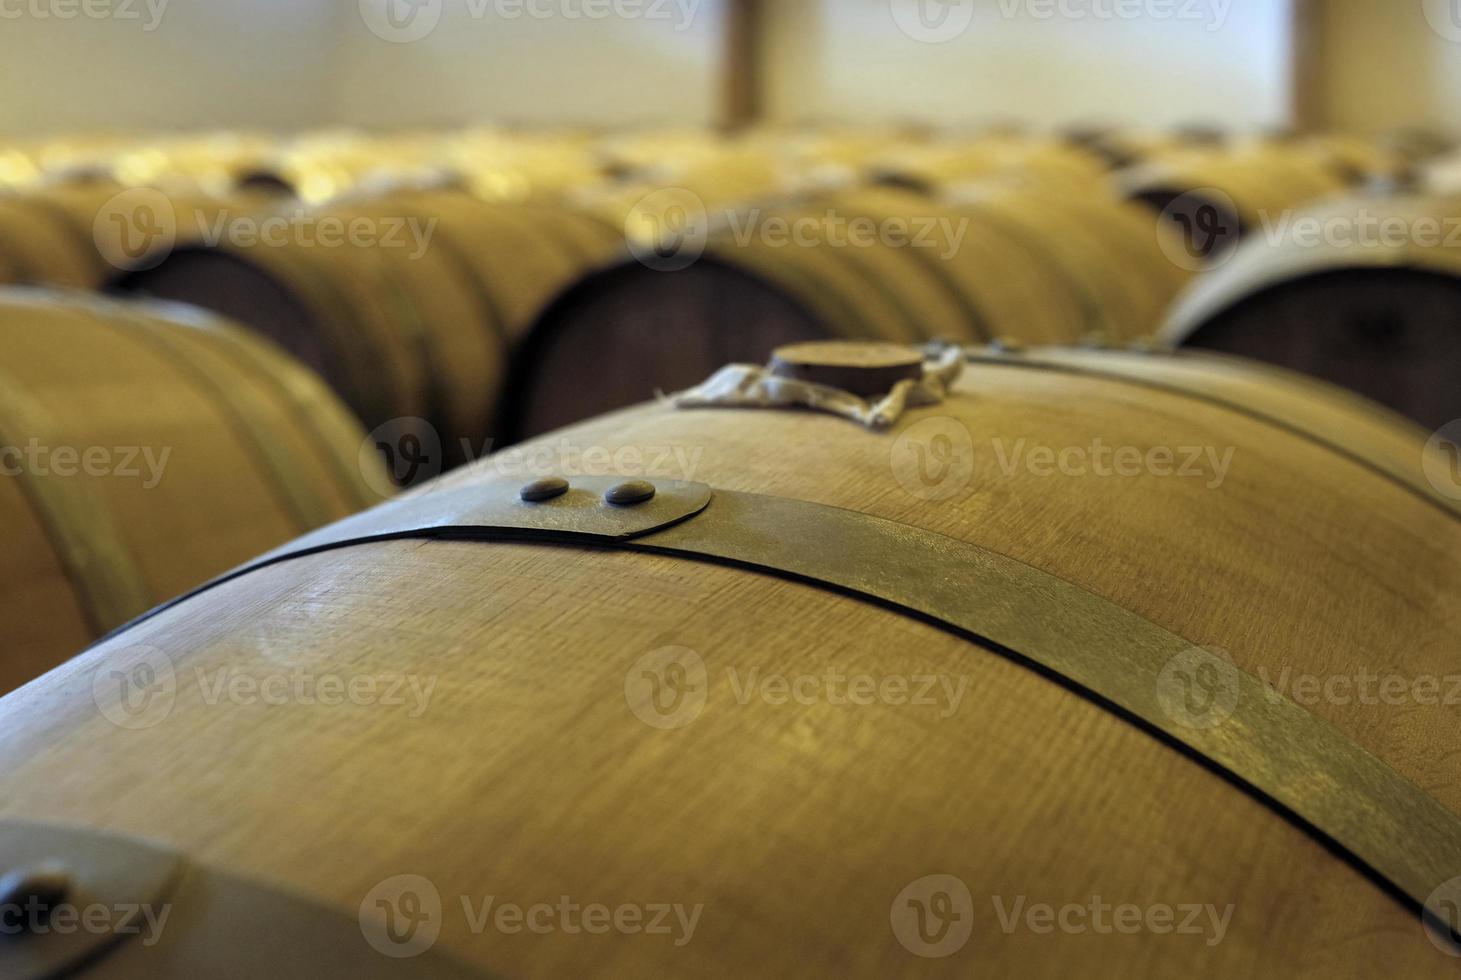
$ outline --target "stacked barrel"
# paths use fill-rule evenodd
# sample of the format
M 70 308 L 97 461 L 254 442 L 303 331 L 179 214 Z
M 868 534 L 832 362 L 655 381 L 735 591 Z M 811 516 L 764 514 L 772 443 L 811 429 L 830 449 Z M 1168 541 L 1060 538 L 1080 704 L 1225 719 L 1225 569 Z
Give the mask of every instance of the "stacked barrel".
M 100 636 L 166 600 L 284 541 L 383 499 L 392 488 L 377 457 L 360 451 L 364 433 L 336 398 L 302 366 L 251 332 L 190 307 L 115 302 L 82 294 L 13 289 L 0 293 L 0 333 L 7 356 L 0 368 L 0 504 L 8 539 L 0 559 L 0 618 L 8 635 L 0 665 L 0 690 L 8 690 L 55 665 Z
M 381 495 L 525 438 L 701 381 L 728 362 L 760 362 L 779 344 L 830 339 L 953 344 L 1008 351 L 1032 347 L 1202 347 L 1267 359 L 1354 387 L 1435 426 L 1461 413 L 1454 394 L 1458 265 L 1453 247 L 1275 249 L 1268 239 L 1291 216 L 1354 217 L 1369 210 L 1446 225 L 1456 211 L 1445 197 L 1375 197 L 1426 172 L 1414 141 L 1388 143 L 1331 135 L 1230 139 L 1198 129 L 1153 134 L 1091 129 L 1044 137 L 1007 129 L 955 134 L 901 129 L 770 127 L 726 135 L 695 130 L 604 133 L 481 129 L 373 134 L 338 129 L 282 139 L 250 132 L 6 145 L 0 156 L 0 281 L 176 301 L 223 319 L 160 314 L 157 307 L 19 294 L 4 310 L 18 324 L 96 322 L 99 339 L 177 336 L 268 352 L 279 389 L 316 405 L 326 385 L 354 418 L 348 426 L 330 409 L 328 458 L 347 459 L 363 444 L 370 462 L 348 468 Z M 337 493 L 328 506 L 305 506 L 296 488 L 291 521 L 264 526 L 225 558 L 207 556 L 121 600 L 79 615 L 65 645 L 116 625 L 118 618 L 220 571 L 227 562 L 361 505 L 367 497 Z M 257 432 L 257 395 L 235 395 L 226 413 L 184 413 Z M 247 371 L 214 358 L 209 390 L 248 391 Z M 1192 237 L 1217 226 L 1243 242 L 1234 256 Z M 298 467 L 276 453 L 253 461 L 291 472 Z
M 1452 697 L 1461 604 L 1460 388 L 1461 210 L 1417 144 L 1291 133 L 1238 139 L 1197 126 L 1164 133 L 815 127 L 601 133 L 480 128 L 438 132 L 179 135 L 0 147 L 0 626 L 0 976 L 802 976 L 1450 976 L 1461 941 L 1461 734 Z M 64 907 L 163 909 L 155 935 L 62 929 Z M 1384 681 L 1381 700 L 1327 695 L 1331 679 Z M 1274 364 L 1328 377 L 1441 429 L 1434 434 L 1361 396 Z M 1130 909 L 1166 930 L 1096 927 Z M 1037 907 L 1086 928 L 1040 928 Z

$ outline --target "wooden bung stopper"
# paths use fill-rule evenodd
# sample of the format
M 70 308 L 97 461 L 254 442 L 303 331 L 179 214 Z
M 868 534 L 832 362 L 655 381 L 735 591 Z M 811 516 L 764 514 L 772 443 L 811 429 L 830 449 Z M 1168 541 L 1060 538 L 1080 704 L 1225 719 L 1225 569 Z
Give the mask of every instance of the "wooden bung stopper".
M 780 347 L 773 351 L 771 366 L 772 374 L 836 388 L 864 397 L 888 393 L 898 382 L 908 379 L 920 379 L 923 375 L 923 355 L 914 348 L 896 344 L 844 341 L 802 343 Z

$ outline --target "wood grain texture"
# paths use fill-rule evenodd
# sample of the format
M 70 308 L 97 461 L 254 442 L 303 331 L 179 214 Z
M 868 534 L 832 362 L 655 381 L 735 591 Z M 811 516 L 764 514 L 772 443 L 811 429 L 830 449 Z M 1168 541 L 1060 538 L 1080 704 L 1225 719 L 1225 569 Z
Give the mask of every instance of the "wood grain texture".
M 321 210 L 314 218 L 362 224 L 389 245 L 324 247 L 292 240 L 284 244 L 181 249 L 157 268 L 123 277 L 123 290 L 200 304 L 255 327 L 320 372 L 372 429 L 395 419 L 423 419 L 437 431 L 452 463 L 461 461 L 463 441 L 475 447 L 497 435 L 494 425 L 509 356 L 529 322 L 561 286 L 610 254 L 617 240 L 608 227 L 584 215 L 539 205 L 487 204 L 458 193 L 403 191 L 381 197 L 346 200 Z
M 0 421 L 4 445 L 7 529 L 14 525 L 16 538 L 4 553 L 3 619 L 13 639 L 0 662 L 0 688 L 8 690 L 63 659 L 106 630 L 282 541 L 381 500 L 379 487 L 390 485 L 371 456 L 358 460 L 362 435 L 357 424 L 301 368 L 229 325 L 191 313 L 180 319 L 164 308 L 116 304 L 79 295 L 13 291 L 0 298 L 0 329 L 6 344 L 7 404 L 26 407 Z
M 61 286 L 85 287 L 96 285 L 95 269 L 66 228 L 52 216 L 31 206 L 19 195 L 0 199 L 0 248 L 11 271 L 11 281 L 23 283 L 46 283 Z
M 1325 233 L 1312 239 L 1296 233 L 1244 244 L 1225 264 L 1198 278 L 1170 309 L 1162 331 L 1166 340 L 1266 361 L 1348 387 L 1434 429 L 1461 417 L 1461 392 L 1454 380 L 1461 372 L 1461 349 L 1457 343 L 1457 322 L 1461 315 L 1461 258 L 1450 241 L 1461 211 L 1461 201 L 1444 198 L 1402 197 L 1388 198 L 1346 197 L 1299 211 L 1290 220 L 1325 228 Z
M 1346 188 L 1365 179 L 1366 174 L 1356 170 L 1350 158 L 1322 144 L 1273 142 L 1248 145 L 1232 149 L 1176 149 L 1123 174 L 1120 182 L 1128 198 L 1160 216 L 1174 234 L 1181 236 L 1195 263 L 1206 257 L 1222 256 L 1241 239 L 1264 232 L 1294 209 L 1345 192 Z
M 685 560 L 541 545 L 399 541 L 316 555 L 259 572 L 187 602 L 1 700 L 0 814 L 109 828 L 165 840 L 201 859 L 355 911 L 376 883 L 396 874 L 426 875 L 444 900 L 441 941 L 499 975 L 704 976 L 1446 976 L 1454 969 L 1408 912 L 1300 831 L 1202 767 L 1043 677 L 920 622 L 807 585 Z M 912 412 L 889 434 L 812 413 L 635 408 L 565 431 L 445 477 L 440 486 L 463 486 L 504 468 L 659 475 L 853 508 L 976 543 L 1081 585 L 1197 643 L 1225 647 L 1242 669 L 1345 677 L 1363 670 L 1414 677 L 1455 673 L 1461 531 L 1456 520 L 1361 465 L 1242 411 L 1124 380 L 1002 364 L 974 365 L 945 404 Z M 1461 803 L 1456 706 L 1320 703 L 1311 708 L 1455 810 Z M 473 932 L 458 900 L 704 904 L 697 932 L 681 947 L 664 935 Z M 998 908 L 1025 902 L 1233 905 L 1224 937 L 1002 929 Z M 1230 446 L 1232 464 L 1218 483 L 1146 470 L 1123 478 L 1002 466 L 1014 444 L 1078 449 L 1098 437 L 1109 446 Z M 829 670 L 881 678 L 927 675 L 968 682 L 959 706 L 736 698 L 750 672 L 819 677 Z M 972 940 L 946 960 L 912 956 L 891 931 L 890 907 L 905 886 L 929 874 L 954 874 L 970 887 Z M 653 728 L 631 710 L 624 691 L 647 653 L 672 645 L 693 649 L 707 668 L 705 710 L 680 729 Z M 259 683 L 275 676 L 412 677 L 431 697 L 324 705 L 293 696 L 273 705 L 215 693 L 232 676 Z M 136 664 L 150 650 L 167 656 L 177 683 L 150 726 L 118 729 L 92 696 L 93 675 Z M 940 500 L 905 465 L 910 445 L 964 432 L 959 486 Z M 1353 403 L 1308 408 L 1355 414 Z
M 1149 336 L 1190 275 L 1163 253 L 1160 227 L 1143 209 L 1090 191 L 997 186 L 949 202 L 887 187 L 862 188 L 731 210 L 713 227 L 702 258 L 674 272 L 648 271 L 636 259 L 594 272 L 570 287 L 538 317 L 517 358 L 516 379 L 506 401 L 504 434 L 513 441 L 650 396 L 654 391 L 687 388 L 727 361 L 764 362 L 775 343 L 809 339 L 980 342 L 996 338 L 1024 344 L 1073 343 L 1093 335 L 1119 341 Z M 616 357 L 613 375 L 598 370 L 606 355 Z M 713 347 L 720 359 L 708 361 L 697 354 Z

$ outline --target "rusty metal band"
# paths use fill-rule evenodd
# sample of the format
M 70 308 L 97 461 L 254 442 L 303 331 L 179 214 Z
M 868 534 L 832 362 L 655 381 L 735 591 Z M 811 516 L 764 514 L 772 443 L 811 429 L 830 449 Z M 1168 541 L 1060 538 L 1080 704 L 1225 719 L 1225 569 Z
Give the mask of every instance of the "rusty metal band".
M 0 867 L 36 867 L 64 877 L 64 891 L 53 898 L 47 915 L 18 901 L 8 908 L 0 948 L 0 976 L 16 980 L 103 976 L 111 980 L 183 980 L 211 976 L 303 978 L 335 976 L 381 980 L 465 980 L 487 976 L 438 946 L 412 949 L 409 957 L 386 956 L 369 943 L 361 916 L 195 862 L 160 844 L 79 828 L 7 820 L 0 823 Z M 82 914 L 102 918 L 106 927 L 77 928 Z
M 1193 377 L 1165 380 L 1122 366 L 1117 359 L 1123 352 L 1080 351 L 1106 363 L 1076 364 L 1070 360 L 1071 349 L 1056 348 L 1009 351 L 974 348 L 965 351 L 968 363 L 1035 370 L 1112 381 L 1198 400 L 1245 416 L 1315 444 L 1366 469 L 1451 516 L 1461 518 L 1461 501 L 1450 500 L 1432 491 L 1418 467 L 1412 470 L 1356 452 L 1341 441 L 1341 431 L 1324 432 L 1224 395 L 1217 387 L 1208 385 Z M 1269 365 L 1207 352 L 1192 354 L 1180 351 L 1172 353 L 1152 353 L 1144 356 L 1179 360 L 1209 359 L 1241 364 L 1245 369 L 1262 371 L 1276 383 L 1296 385 L 1351 403 L 1355 409 L 1386 419 L 1394 418 L 1393 413 L 1343 389 L 1334 388 L 1306 376 L 1297 376 Z M 1398 425 L 1413 426 L 1408 420 L 1398 419 Z
M 29 473 L 23 465 L 15 480 L 45 530 L 59 564 L 71 585 L 92 636 L 99 635 L 150 607 L 152 600 L 145 590 L 131 550 L 113 522 L 109 506 L 82 478 Z M 0 370 L 0 447 L 22 445 L 6 438 L 19 435 L 45 440 L 59 438 L 63 427 L 4 370 Z
M 540 504 L 522 503 L 516 481 L 499 479 L 411 496 L 315 532 L 203 588 L 305 555 L 386 540 L 522 541 L 588 544 L 715 562 L 765 572 L 876 602 L 954 632 L 1036 671 L 1125 719 L 1220 774 L 1335 851 L 1409 908 L 1422 911 L 1437 888 L 1461 876 L 1461 818 L 1335 728 L 1237 668 L 1230 670 L 1236 696 L 1231 716 L 1211 727 L 1191 727 L 1162 698 L 1161 677 L 1173 660 L 1194 650 L 1192 643 L 1081 587 L 987 549 L 919 528 L 840 508 L 754 493 L 716 491 L 697 483 L 656 480 L 657 496 L 640 507 L 617 508 L 603 502 L 602 492 L 620 478 L 579 477 L 566 495 Z M 1437 910 L 1430 920 L 1448 923 Z

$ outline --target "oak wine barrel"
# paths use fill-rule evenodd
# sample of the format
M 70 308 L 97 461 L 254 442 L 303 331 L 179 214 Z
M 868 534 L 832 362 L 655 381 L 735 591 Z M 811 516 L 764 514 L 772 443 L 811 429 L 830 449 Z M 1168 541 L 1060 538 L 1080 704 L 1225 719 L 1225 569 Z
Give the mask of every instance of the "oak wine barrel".
M 512 205 L 481 202 L 461 194 L 428 191 L 349 200 L 306 212 L 307 221 L 370 229 L 374 240 L 348 239 L 328 247 L 291 234 L 278 241 L 223 242 L 177 249 L 152 268 L 135 271 L 118 280 L 120 290 L 199 304 L 260 330 L 321 374 L 371 428 L 408 420 L 441 443 L 441 456 L 426 473 L 477 455 L 499 435 L 494 417 L 508 359 L 537 313 L 561 287 L 612 253 L 618 236 L 596 219 L 565 209 L 530 204 Z
M 1163 216 L 1186 239 L 1196 266 L 1210 256 L 1223 254 L 1246 236 L 1260 233 L 1283 219 L 1285 213 L 1320 199 L 1341 194 L 1354 177 L 1325 152 L 1295 150 L 1279 145 L 1220 151 L 1178 150 L 1123 173 L 1121 182 L 1125 196 Z
M 510 440 L 524 438 L 667 391 L 695 385 L 727 361 L 762 361 L 776 345 L 815 339 L 977 342 L 995 340 L 1026 344 L 1074 343 L 1095 335 L 1117 343 L 1152 335 L 1190 273 L 1169 259 L 1162 231 L 1142 210 L 1120 201 L 998 184 L 945 202 L 887 188 L 859 188 L 711 214 L 707 237 L 679 239 L 683 251 L 661 254 L 640 243 L 638 257 L 590 273 L 547 306 L 522 347 L 504 403 L 504 430 Z
M 1461 260 L 1461 201 L 1442 198 L 1348 198 L 1295 213 L 1277 240 L 1265 235 L 1240 247 L 1227 263 L 1197 279 L 1171 310 L 1162 334 L 1168 342 L 1245 356 L 1303 372 L 1359 392 L 1433 429 L 1461 417 Z
M 108 180 L 39 186 L 0 196 L 0 259 L 12 269 L 12 281 L 33 285 L 97 289 L 152 250 L 199 238 L 224 215 L 241 213 L 254 206 L 248 197 L 218 198 L 190 186 L 181 188 L 132 187 Z
M 116 626 L 262 551 L 379 501 L 390 485 L 374 453 L 360 454 L 364 433 L 319 381 L 281 352 L 235 325 L 181 306 L 121 304 L 86 295 L 13 288 L 0 293 L 0 331 L 7 357 L 0 369 L 0 507 L 7 536 L 0 558 L 0 617 L 8 636 L 0 660 L 0 690 L 9 690 L 61 661 Z
M 975 360 L 944 403 L 913 410 L 885 433 L 815 412 L 633 408 L 450 474 L 437 483 L 314 536 L 125 630 L 0 703 L 11 750 L 0 756 L 0 857 L 18 864 L 42 850 L 51 881 L 83 888 L 109 868 L 111 887 L 167 901 L 174 919 L 153 945 L 128 937 L 91 961 L 98 975 L 171 977 L 221 955 L 241 974 L 344 976 L 921 976 L 998 977 L 1449 976 L 1461 847 L 1461 728 L 1444 700 L 1313 697 L 1307 678 L 1450 678 L 1461 611 L 1461 524 L 1452 502 L 1312 433 L 1354 425 L 1387 453 L 1422 460 L 1423 436 L 1317 384 L 1233 405 L 1213 392 L 1266 389 L 1237 363 L 1189 356 L 1108 370 L 1100 352 Z M 1153 450 L 1197 447 L 1194 475 Z M 226 913 L 247 901 L 250 943 Z M 1096 461 L 1097 441 L 1138 466 Z M 57 941 L 57 964 L 80 955 Z

